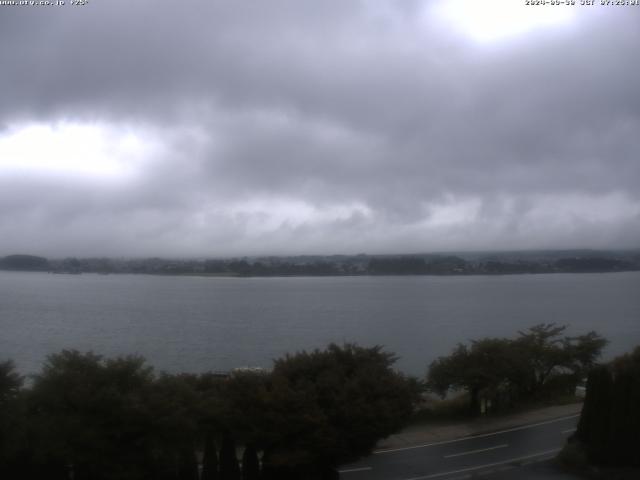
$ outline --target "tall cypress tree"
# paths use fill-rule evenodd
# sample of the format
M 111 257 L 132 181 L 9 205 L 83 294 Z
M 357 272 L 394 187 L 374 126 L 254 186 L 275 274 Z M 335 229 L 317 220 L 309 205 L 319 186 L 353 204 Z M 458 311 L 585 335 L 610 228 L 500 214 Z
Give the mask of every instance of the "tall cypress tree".
M 186 447 L 181 450 L 179 458 L 179 469 L 178 476 L 179 480 L 199 480 L 197 461 L 194 449 Z
M 236 449 L 235 442 L 230 434 L 226 434 L 223 438 L 220 453 L 220 480 L 240 480 L 240 470 L 236 454 Z
M 245 447 L 242 459 L 242 480 L 259 480 L 260 476 L 260 468 L 259 461 L 256 449 L 254 445 L 250 444 Z
M 202 475 L 201 480 L 219 480 L 218 463 L 218 459 L 215 442 L 212 434 L 207 434 L 205 441 L 203 459 Z
M 611 422 L 609 432 L 609 454 L 607 459 L 610 463 L 618 465 L 626 464 L 629 460 L 633 458 L 633 451 L 635 446 L 633 442 L 634 431 L 637 427 L 632 420 L 634 411 L 639 405 L 632 405 L 632 397 L 633 379 L 628 372 L 623 371 L 617 373 L 614 380 L 612 389 Z
M 610 441 L 611 410 L 613 383 L 611 371 L 605 366 L 595 368 L 592 372 L 593 391 L 589 432 L 589 436 L 587 444 L 587 453 L 590 460 L 596 463 L 606 463 L 609 457 Z
M 629 444 L 633 450 L 629 452 L 630 456 L 629 461 L 631 466 L 640 467 L 640 371 L 636 370 L 633 376 L 632 385 L 629 398 L 630 404 L 633 406 L 629 420 L 630 433 Z M 639 353 L 640 353 L 640 350 L 635 350 Z
M 609 365 L 596 367 L 589 374 L 585 401 L 575 437 L 584 445 L 589 461 L 595 464 L 617 466 L 640 466 L 640 346 L 631 354 L 627 354 L 617 358 Z

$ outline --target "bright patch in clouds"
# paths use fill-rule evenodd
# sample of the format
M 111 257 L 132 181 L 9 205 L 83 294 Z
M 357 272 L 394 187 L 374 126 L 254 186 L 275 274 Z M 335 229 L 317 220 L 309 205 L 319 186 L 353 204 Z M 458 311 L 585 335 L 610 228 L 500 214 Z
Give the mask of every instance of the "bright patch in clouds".
M 456 30 L 478 42 L 489 42 L 519 35 L 541 28 L 566 24 L 575 16 L 578 8 L 561 5 L 526 6 L 524 0 L 445 0 L 434 7 L 438 20 L 443 20 L 449 24 Z
M 300 199 L 291 198 L 283 199 L 262 199 L 256 200 L 250 200 L 242 202 L 229 208 L 229 212 L 237 221 L 246 222 L 251 234 L 262 234 L 277 230 L 284 227 L 295 228 L 305 225 L 314 225 L 329 224 L 336 222 L 347 221 L 351 218 L 369 218 L 372 214 L 371 209 L 364 204 L 359 203 L 317 206 Z
M 121 178 L 133 172 L 140 162 L 149 156 L 152 149 L 150 143 L 129 131 L 114 129 L 99 125 L 87 125 L 72 123 L 60 123 L 55 125 L 35 124 L 10 128 L 4 135 L 0 136 L 0 175 L 11 173 L 20 173 L 53 174 L 69 176 L 97 177 L 107 179 Z
M 425 205 L 429 214 L 424 222 L 425 226 L 431 228 L 443 228 L 468 224 L 476 220 L 482 204 L 480 199 L 457 200 L 453 198 L 449 198 L 444 202 L 431 205 Z

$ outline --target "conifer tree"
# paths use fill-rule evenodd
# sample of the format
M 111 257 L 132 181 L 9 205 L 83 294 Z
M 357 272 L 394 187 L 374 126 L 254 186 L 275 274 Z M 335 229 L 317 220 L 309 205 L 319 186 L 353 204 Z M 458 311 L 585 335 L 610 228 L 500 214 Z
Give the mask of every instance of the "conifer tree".
M 611 409 L 609 433 L 609 454 L 607 460 L 613 464 L 625 464 L 625 459 L 632 458 L 634 446 L 633 441 L 633 434 L 636 427 L 632 421 L 634 410 L 640 406 L 632 404 L 632 396 L 633 380 L 628 373 L 623 371 L 617 374 L 613 383 L 611 399 Z
M 220 480 L 240 480 L 240 470 L 236 454 L 236 449 L 235 442 L 230 434 L 226 434 L 223 438 L 220 453 Z
M 617 466 L 640 466 L 640 348 L 639 346 L 633 353 L 616 358 L 611 364 L 594 368 L 589 375 L 584 406 L 576 434 L 576 438 L 584 445 L 589 461 L 595 464 Z
M 181 450 L 179 460 L 179 471 L 178 476 L 179 480 L 199 480 L 197 461 L 195 451 L 191 448 L 186 447 Z
M 576 435 L 587 445 L 587 454 L 591 462 L 602 463 L 608 458 L 611 409 L 611 396 L 613 384 L 612 378 L 609 368 L 605 366 L 598 366 L 591 370 L 588 378 L 586 395 L 582 414 Z
M 259 461 L 256 449 L 254 445 L 250 444 L 245 447 L 242 459 L 242 480 L 259 480 L 260 476 L 260 468 Z
M 201 480 L 219 480 L 218 463 L 218 459 L 215 442 L 212 434 L 207 434 L 205 441 L 203 459 L 202 475 Z

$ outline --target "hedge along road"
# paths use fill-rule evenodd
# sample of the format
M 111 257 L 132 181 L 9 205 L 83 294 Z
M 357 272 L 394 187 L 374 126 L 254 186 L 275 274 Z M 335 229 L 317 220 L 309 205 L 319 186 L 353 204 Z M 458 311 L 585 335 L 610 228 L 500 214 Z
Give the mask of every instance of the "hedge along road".
M 455 439 L 423 444 L 377 450 L 370 456 L 358 462 L 343 466 L 340 470 L 341 478 L 348 480 L 418 480 L 463 478 L 473 474 L 486 474 L 493 471 L 499 472 L 504 470 L 550 459 L 556 455 L 566 442 L 567 438 L 575 430 L 580 414 L 573 414 L 527 425 L 509 428 L 503 430 Z

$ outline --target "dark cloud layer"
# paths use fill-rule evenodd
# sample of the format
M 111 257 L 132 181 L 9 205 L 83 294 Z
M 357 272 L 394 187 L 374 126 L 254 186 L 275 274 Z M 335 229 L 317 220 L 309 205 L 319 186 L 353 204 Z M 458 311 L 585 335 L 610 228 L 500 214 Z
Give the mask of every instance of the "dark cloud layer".
M 0 7 L 0 24 L 0 252 L 31 251 L 54 255 L 225 255 L 249 253 L 373 252 L 473 248 L 637 247 L 640 242 L 640 137 L 640 69 L 634 49 L 640 40 L 640 7 L 578 12 L 570 25 L 540 29 L 488 43 L 475 42 L 438 19 L 422 2 L 366 2 L 362 1 L 174 2 L 91 0 L 87 7 Z M 92 163 L 97 147 L 116 163 L 113 175 L 42 165 L 19 167 L 14 157 L 33 146 L 14 138 L 29 125 L 49 126 L 62 142 L 83 144 L 63 132 L 75 126 L 92 127 L 100 138 L 75 154 Z M 27 154 L 45 157 L 59 147 L 62 166 L 66 150 L 53 141 L 53 148 Z

